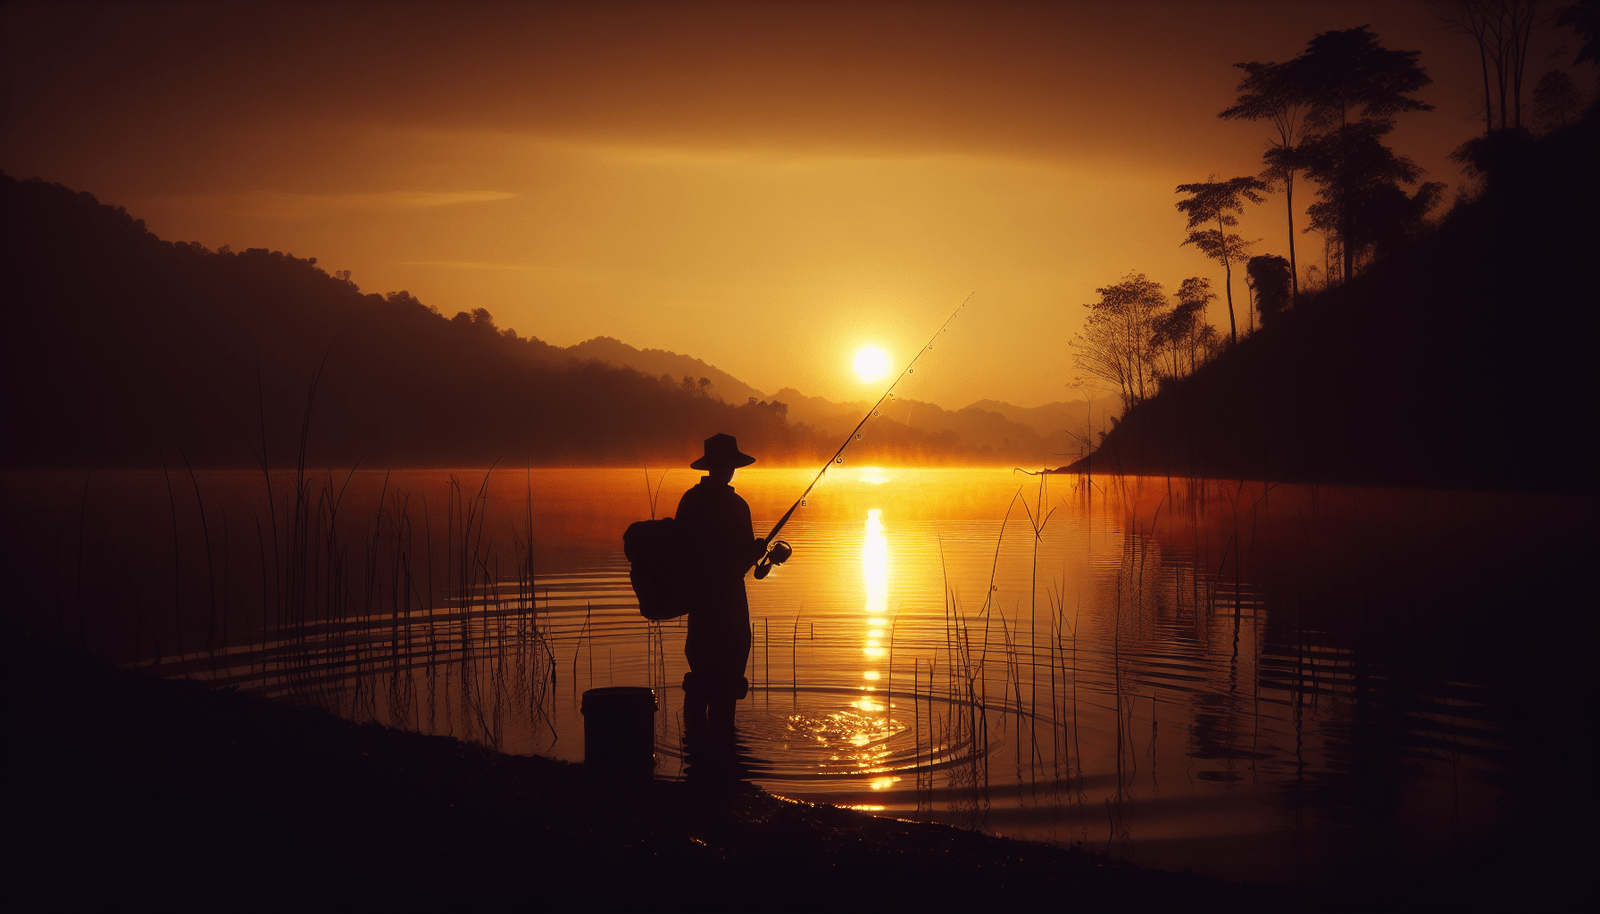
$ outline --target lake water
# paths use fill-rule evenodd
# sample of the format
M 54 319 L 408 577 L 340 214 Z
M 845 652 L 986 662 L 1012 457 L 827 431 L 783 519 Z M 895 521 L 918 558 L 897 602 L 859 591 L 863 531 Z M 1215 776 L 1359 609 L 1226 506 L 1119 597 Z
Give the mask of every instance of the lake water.
M 1592 717 L 1584 681 L 1593 604 L 1581 582 L 1592 553 L 1592 500 L 1137 478 L 1034 477 L 1003 470 L 864 468 L 834 467 L 783 531 L 796 556 L 762 582 L 747 578 L 755 640 L 737 726 L 757 783 L 780 795 L 1043 841 L 1079 843 L 1148 865 L 1312 885 L 1363 873 L 1432 872 L 1466 864 L 1584 791 Z M 346 716 L 581 762 L 583 691 L 609 685 L 655 688 L 657 777 L 682 777 L 682 622 L 650 623 L 638 615 L 619 538 L 633 520 L 670 514 L 697 472 L 542 470 L 362 472 L 266 482 L 259 473 L 8 475 L 13 517 L 35 516 L 28 547 L 55 567 L 54 626 L 130 663 L 325 705 Z M 809 483 L 813 470 L 746 469 L 735 478 L 762 535 Z

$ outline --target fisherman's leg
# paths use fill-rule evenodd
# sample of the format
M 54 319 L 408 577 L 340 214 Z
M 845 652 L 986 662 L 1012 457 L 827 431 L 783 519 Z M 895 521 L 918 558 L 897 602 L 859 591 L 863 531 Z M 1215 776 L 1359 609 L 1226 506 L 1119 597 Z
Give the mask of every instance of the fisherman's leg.
M 749 684 L 744 675 L 749 653 L 749 641 L 747 633 L 744 638 L 729 638 L 721 645 L 722 651 L 708 671 L 707 679 L 708 711 L 708 731 L 718 738 L 731 742 L 734 736 L 736 703 L 748 696 Z
M 720 736 L 731 738 L 734 732 L 736 704 L 748 694 L 748 681 L 743 675 L 728 672 L 719 678 L 716 689 L 709 702 L 707 722 L 709 731 Z
M 729 600 L 738 611 L 717 615 L 708 614 L 696 619 L 692 617 L 685 652 L 693 674 L 685 679 L 686 707 L 689 701 L 691 677 L 694 685 L 697 712 L 696 723 L 704 723 L 706 732 L 719 741 L 732 743 L 736 702 L 746 696 L 749 684 L 744 675 L 751 647 L 751 636 L 743 600 Z M 738 596 L 742 598 L 742 584 Z
M 710 696 L 707 686 L 693 669 L 685 674 L 683 682 L 684 698 L 684 722 L 685 730 L 691 737 L 697 735 L 705 729 L 707 723 L 708 707 Z
M 689 667 L 683 679 L 685 733 L 692 737 L 705 730 L 711 682 L 707 675 L 714 663 L 715 653 L 707 650 L 708 644 L 702 610 L 690 614 L 684 654 Z

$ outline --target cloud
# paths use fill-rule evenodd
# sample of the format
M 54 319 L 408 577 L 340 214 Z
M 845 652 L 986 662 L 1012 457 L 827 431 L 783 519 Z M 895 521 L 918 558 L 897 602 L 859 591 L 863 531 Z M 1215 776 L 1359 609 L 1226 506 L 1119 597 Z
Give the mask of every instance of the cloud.
M 522 263 L 502 262 L 486 262 L 439 260 L 416 260 L 412 261 L 397 261 L 396 265 L 411 266 L 422 266 L 464 270 L 513 271 L 529 271 L 546 269 L 538 265 Z
M 256 191 L 189 198 L 183 202 L 208 210 L 223 210 L 239 215 L 289 219 L 317 217 L 350 212 L 389 212 L 511 200 L 520 195 L 509 192 L 485 190 L 481 191 L 394 191 L 359 193 L 303 194 L 275 191 Z

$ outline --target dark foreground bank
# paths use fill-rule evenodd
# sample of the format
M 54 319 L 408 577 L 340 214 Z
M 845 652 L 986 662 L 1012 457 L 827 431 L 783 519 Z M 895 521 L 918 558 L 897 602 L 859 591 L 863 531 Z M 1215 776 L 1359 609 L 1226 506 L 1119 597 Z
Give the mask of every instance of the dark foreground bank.
M 1470 907 L 1520 901 L 1580 901 L 1544 874 L 1525 879 L 1506 864 L 1472 879 L 1336 896 L 1139 869 L 1084 852 L 785 801 L 755 790 L 709 793 L 666 781 L 625 789 L 588 778 L 580 765 L 504 755 L 452 740 L 351 723 L 322 712 L 116 669 L 103 661 L 6 638 L 3 901 L 8 909 L 345 909 L 914 909 L 1221 910 Z

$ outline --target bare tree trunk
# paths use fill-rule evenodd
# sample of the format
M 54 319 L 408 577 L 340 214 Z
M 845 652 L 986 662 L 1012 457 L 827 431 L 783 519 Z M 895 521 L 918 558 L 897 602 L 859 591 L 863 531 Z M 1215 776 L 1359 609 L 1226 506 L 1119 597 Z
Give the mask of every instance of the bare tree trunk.
M 1230 322 L 1230 335 L 1232 343 L 1237 344 L 1237 334 L 1233 303 L 1231 292 L 1231 269 L 1227 249 L 1227 241 L 1226 228 L 1219 214 L 1218 221 L 1222 255 L 1221 259 L 1225 269 L 1225 286 Z
M 1341 214 L 1340 227 L 1341 267 L 1342 271 L 1341 283 L 1348 282 L 1353 278 L 1354 268 L 1354 246 L 1351 242 L 1351 236 L 1353 229 L 1353 220 L 1347 205 Z
M 1295 250 L 1294 212 L 1292 191 L 1293 183 L 1293 173 L 1289 172 L 1286 177 L 1286 194 L 1288 215 L 1289 255 L 1291 270 L 1292 291 L 1291 306 L 1298 304 L 1298 274 Z
M 1520 95 L 1522 60 L 1524 49 L 1519 24 L 1512 12 L 1513 19 L 1506 51 L 1510 58 L 1506 67 L 1508 72 L 1505 78 L 1510 83 L 1511 95 L 1510 105 L 1512 118 L 1510 126 L 1520 129 L 1522 125 L 1521 120 Z
M 1529 40 L 1541 0 L 1532 0 L 1521 9 L 1513 8 L 1512 38 L 1511 42 L 1513 91 L 1515 126 L 1519 128 L 1523 126 L 1521 112 L 1521 88 L 1525 67 Z
M 1476 34 L 1480 55 L 1480 65 L 1482 72 L 1485 107 L 1485 136 L 1494 130 L 1492 97 L 1490 89 L 1488 63 L 1484 43 L 1484 35 Z
M 1496 58 L 1497 84 L 1500 108 L 1500 129 L 1507 129 L 1508 125 L 1507 114 L 1507 76 L 1504 57 L 1505 51 L 1504 37 L 1500 37 L 1501 46 Z
M 1519 129 L 1523 127 L 1521 111 L 1521 88 L 1526 49 L 1524 37 L 1524 45 L 1514 51 L 1513 72 L 1513 88 L 1512 92 L 1514 112 L 1514 126 Z

